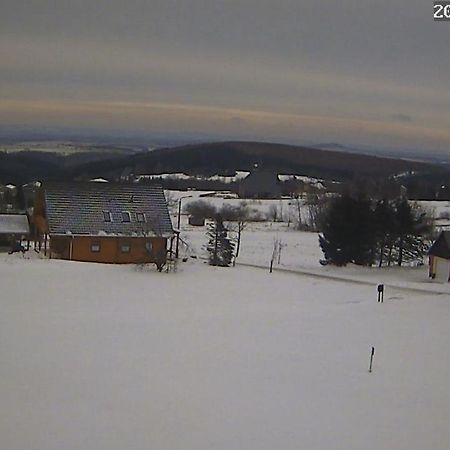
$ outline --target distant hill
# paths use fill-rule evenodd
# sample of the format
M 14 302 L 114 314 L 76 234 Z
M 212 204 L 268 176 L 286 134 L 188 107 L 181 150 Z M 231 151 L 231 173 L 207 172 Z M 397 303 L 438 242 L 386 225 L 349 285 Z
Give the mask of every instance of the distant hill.
M 148 153 L 141 153 L 123 158 L 100 162 L 77 167 L 78 175 L 103 176 L 126 169 L 136 174 L 152 174 L 176 172 L 183 172 L 194 175 L 231 175 L 237 170 L 252 170 L 256 163 L 260 167 L 282 173 L 303 175 L 320 178 L 344 181 L 359 176 L 382 177 L 410 171 L 432 173 L 445 171 L 443 167 L 429 163 L 360 154 L 281 144 L 253 142 L 217 142 L 181 146 L 172 148 L 157 149 Z
M 122 174 L 152 174 L 184 172 L 189 175 L 234 175 L 235 171 L 251 171 L 255 166 L 280 173 L 301 175 L 329 180 L 346 181 L 361 177 L 383 178 L 396 174 L 403 174 L 413 172 L 433 180 L 447 179 L 450 171 L 447 166 L 424 162 L 351 153 L 347 151 L 329 150 L 307 147 L 270 143 L 233 141 L 195 144 L 166 148 L 161 148 L 148 151 L 119 153 L 93 147 L 91 151 L 64 156 L 53 153 L 30 152 L 0 153 L 0 183 L 10 183 L 19 184 L 34 180 L 47 180 L 87 179 L 96 177 L 117 178 Z
M 95 149 L 90 151 L 75 153 L 70 155 L 64 156 L 56 152 L 23 151 L 10 153 L 0 152 L 0 184 L 12 183 L 18 185 L 37 180 L 63 180 L 71 177 L 73 173 L 77 173 L 78 167 L 86 167 L 93 162 L 97 162 L 101 160 L 110 161 L 121 156 L 114 152 L 102 151 L 95 151 Z

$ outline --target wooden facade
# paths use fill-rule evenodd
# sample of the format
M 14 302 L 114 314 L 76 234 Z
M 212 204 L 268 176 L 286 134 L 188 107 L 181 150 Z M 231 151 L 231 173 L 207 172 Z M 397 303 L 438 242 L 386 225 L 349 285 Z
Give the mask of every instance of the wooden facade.
M 112 263 L 147 263 L 164 264 L 166 260 L 167 242 L 167 238 L 151 237 L 128 237 L 86 236 L 51 236 L 49 244 L 49 257 L 54 258 L 89 262 Z

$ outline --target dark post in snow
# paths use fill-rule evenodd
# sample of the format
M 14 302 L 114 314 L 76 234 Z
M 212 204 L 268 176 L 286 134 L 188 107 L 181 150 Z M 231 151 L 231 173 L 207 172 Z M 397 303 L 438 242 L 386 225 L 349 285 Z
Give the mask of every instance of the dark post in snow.
M 372 371 L 372 368 L 373 360 L 375 352 L 375 348 L 373 346 L 371 349 L 370 363 L 369 366 L 369 373 L 373 372 Z
M 379 304 L 380 302 L 383 303 L 384 301 L 384 286 L 383 284 L 379 284 L 377 287 L 378 296 L 378 300 Z
M 270 268 L 269 272 L 272 273 L 273 271 L 273 266 L 275 259 L 279 253 L 280 252 L 280 248 L 281 242 L 278 238 L 274 240 L 273 246 L 273 250 L 270 262 Z

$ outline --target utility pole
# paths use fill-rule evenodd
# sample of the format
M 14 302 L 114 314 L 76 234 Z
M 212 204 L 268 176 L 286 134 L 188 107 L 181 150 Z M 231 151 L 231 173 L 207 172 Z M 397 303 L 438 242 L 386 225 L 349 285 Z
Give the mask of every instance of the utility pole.
M 178 201 L 178 209 L 177 226 L 178 232 L 177 230 L 176 247 L 175 256 L 178 260 L 179 254 L 179 246 L 180 234 L 181 214 L 181 202 L 183 199 L 190 198 L 193 196 L 191 195 L 187 195 L 189 196 L 180 197 Z

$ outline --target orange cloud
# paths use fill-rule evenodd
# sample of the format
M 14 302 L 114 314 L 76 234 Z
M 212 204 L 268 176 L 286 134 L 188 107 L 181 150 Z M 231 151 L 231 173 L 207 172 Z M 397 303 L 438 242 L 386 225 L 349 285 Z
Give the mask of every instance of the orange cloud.
M 328 116 L 294 114 L 254 110 L 168 103 L 146 102 L 147 103 L 113 101 L 109 102 L 61 101 L 24 101 L 8 100 L 0 102 L 0 120 L 4 123 L 16 124 L 66 126 L 114 129 L 145 130 L 151 132 L 198 132 L 234 135 L 241 134 L 245 131 L 246 135 L 266 139 L 280 137 L 292 139 L 313 139 L 319 141 L 352 137 L 362 143 L 370 141 L 380 145 L 410 143 L 416 145 L 430 145 L 438 149 L 450 149 L 450 130 L 445 128 L 417 126 L 414 122 L 403 122 L 384 120 L 363 120 L 356 118 L 341 118 Z

